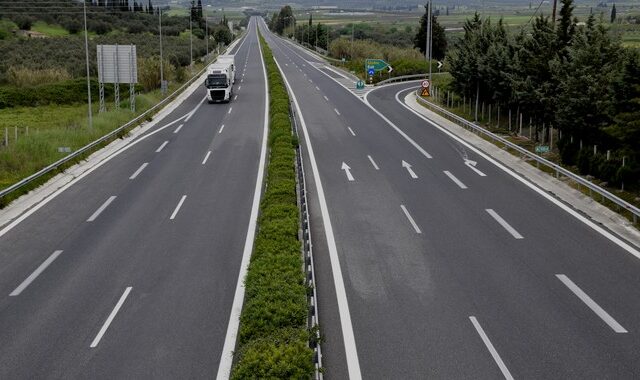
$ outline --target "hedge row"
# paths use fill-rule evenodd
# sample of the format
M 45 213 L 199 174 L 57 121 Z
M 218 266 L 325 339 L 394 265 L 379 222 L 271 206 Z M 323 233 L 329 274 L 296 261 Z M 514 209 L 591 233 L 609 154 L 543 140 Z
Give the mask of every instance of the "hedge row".
M 300 379 L 311 378 L 314 372 L 313 353 L 308 344 L 310 335 L 307 325 L 307 287 L 302 269 L 301 243 L 298 239 L 299 215 L 296 195 L 295 150 L 298 141 L 292 134 L 289 97 L 271 51 L 264 39 L 260 36 L 268 77 L 270 100 L 270 130 L 268 138 L 270 157 L 267 169 L 265 193 L 260 206 L 259 228 L 245 283 L 246 293 L 240 324 L 236 355 L 237 360 L 232 373 L 232 379 L 260 378 L 293 378 Z

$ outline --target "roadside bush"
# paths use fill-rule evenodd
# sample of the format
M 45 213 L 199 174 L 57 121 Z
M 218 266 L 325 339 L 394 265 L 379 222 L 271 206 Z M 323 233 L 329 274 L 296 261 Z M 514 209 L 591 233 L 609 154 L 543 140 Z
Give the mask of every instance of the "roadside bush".
M 23 67 L 17 67 L 11 66 L 7 72 L 7 80 L 8 84 L 16 86 L 33 86 L 59 82 L 63 81 L 70 80 L 71 76 L 67 70 L 63 68 L 58 68 L 34 69 Z
M 245 303 L 241 314 L 238 341 L 238 349 L 235 354 L 237 360 L 232 373 L 232 379 L 261 378 L 286 378 L 307 379 L 311 377 L 315 369 L 313 362 L 313 352 L 309 346 L 309 332 L 306 326 L 307 316 L 307 287 L 302 269 L 301 243 L 298 239 L 299 211 L 297 204 L 295 162 L 295 148 L 289 111 L 289 98 L 270 50 L 261 35 L 260 40 L 267 69 L 270 95 L 270 129 L 268 139 L 270 158 L 266 173 L 266 188 L 260 207 L 259 227 L 245 283 Z

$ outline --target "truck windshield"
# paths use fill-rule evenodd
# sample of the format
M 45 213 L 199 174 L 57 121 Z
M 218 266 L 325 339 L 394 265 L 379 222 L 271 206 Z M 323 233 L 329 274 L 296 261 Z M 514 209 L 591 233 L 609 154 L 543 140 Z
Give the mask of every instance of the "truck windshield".
M 207 77 L 205 84 L 207 88 L 226 88 L 227 86 L 227 79 L 226 75 L 222 74 L 212 74 Z

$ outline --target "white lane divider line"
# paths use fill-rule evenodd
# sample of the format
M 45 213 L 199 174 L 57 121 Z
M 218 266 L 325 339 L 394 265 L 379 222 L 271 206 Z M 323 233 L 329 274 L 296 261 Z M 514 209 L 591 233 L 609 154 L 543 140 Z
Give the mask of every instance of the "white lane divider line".
M 148 165 L 148 163 L 143 163 L 129 178 L 130 180 L 134 180 Z
M 184 121 L 185 123 L 189 121 L 191 118 L 198 110 L 207 98 L 206 96 L 202 98 L 202 99 L 198 104 L 188 115 L 185 119 Z
M 481 326 L 474 315 L 469 317 L 471 321 L 477 332 L 480 336 L 483 342 L 489 351 L 493 358 L 496 363 L 500 369 L 505 379 L 509 380 L 513 380 L 513 377 L 501 358 L 497 351 L 491 342 Z
M 379 170 L 379 168 L 375 161 L 373 159 L 370 155 L 367 155 L 368 158 L 372 165 L 375 169 L 375 170 Z
M 449 171 L 443 171 L 445 175 L 447 175 L 456 185 L 462 189 L 467 189 L 467 186 L 463 183 Z
M 510 225 L 496 212 L 492 209 L 486 209 L 486 212 L 490 214 L 502 227 L 506 230 L 516 239 L 523 239 L 524 237 Z
M 404 205 L 402 205 L 400 206 L 405 215 L 410 222 L 414 229 L 417 234 L 421 234 L 421 230 L 420 229 L 412 217 L 409 213 L 407 209 Z
M 219 130 L 219 132 L 217 133 L 221 134 L 225 126 L 224 123 Z
M 237 100 L 238 96 L 239 95 L 235 95 L 234 100 L 234 101 Z
M 334 108 L 334 110 L 337 115 L 341 115 L 338 109 L 336 108 Z
M 17 296 L 29 286 L 48 266 L 64 251 L 60 250 L 56 250 L 33 272 L 14 290 L 10 294 L 10 296 Z
M 183 195 L 173 212 L 171 216 L 170 215 L 170 220 L 174 220 L 179 211 L 183 204 L 187 196 L 185 195 Z
M 100 214 L 116 199 L 116 196 L 112 196 L 109 198 L 87 219 L 87 222 L 92 222 L 97 219 Z
M 122 306 L 132 289 L 132 286 L 127 287 L 114 308 L 110 314 L 100 330 L 92 342 L 89 348 L 95 348 L 99 343 Z
M 243 87 L 241 86 L 239 86 L 238 89 L 238 91 Z
M 584 303 L 610 327 L 617 333 L 627 333 L 628 331 L 622 326 L 610 315 L 602 308 L 580 288 L 571 280 L 567 276 L 563 274 L 556 274 L 556 277 L 566 286 Z
M 165 146 L 169 143 L 169 141 L 165 141 L 165 142 L 160 145 L 160 146 L 156 151 L 156 153 L 158 153 L 162 151 Z
M 320 91 L 320 88 L 317 86 L 315 86 L 316 90 L 319 91 Z
M 330 101 L 329 100 L 327 96 L 324 96 L 324 98 L 326 101 Z
M 174 131 L 173 133 L 175 134 L 179 133 L 179 132 L 182 128 L 184 125 L 185 124 L 180 124 Z
M 353 131 L 351 127 L 348 127 L 348 129 L 353 136 L 356 136 L 355 132 Z
M 229 112 L 228 110 L 228 114 L 231 114 L 233 109 L 233 107 L 230 107 Z
M 205 165 L 209 158 L 212 152 L 210 151 L 208 151 L 202 162 L 202 165 Z

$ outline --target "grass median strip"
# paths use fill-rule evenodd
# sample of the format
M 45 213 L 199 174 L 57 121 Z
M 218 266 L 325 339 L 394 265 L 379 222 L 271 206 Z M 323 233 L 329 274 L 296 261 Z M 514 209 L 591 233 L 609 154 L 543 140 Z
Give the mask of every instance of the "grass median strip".
M 314 372 L 313 351 L 309 346 L 310 332 L 307 327 L 307 287 L 302 269 L 301 243 L 298 239 L 299 219 L 296 190 L 295 149 L 297 142 L 292 134 L 292 126 L 289 114 L 290 106 L 289 97 L 271 51 L 261 35 L 260 40 L 267 69 L 270 98 L 270 130 L 268 138 L 270 157 L 267 168 L 265 192 L 260 207 L 259 227 L 245 283 L 245 299 L 240 321 L 235 363 L 231 379 L 260 378 L 311 378 Z

